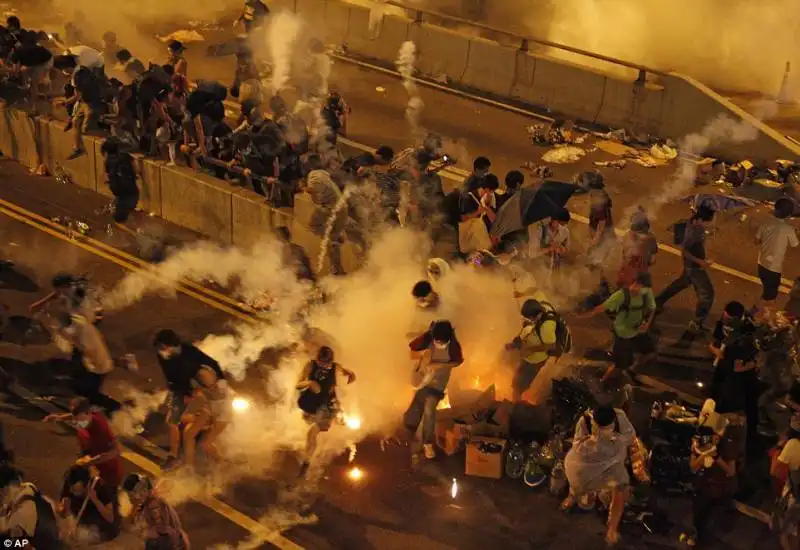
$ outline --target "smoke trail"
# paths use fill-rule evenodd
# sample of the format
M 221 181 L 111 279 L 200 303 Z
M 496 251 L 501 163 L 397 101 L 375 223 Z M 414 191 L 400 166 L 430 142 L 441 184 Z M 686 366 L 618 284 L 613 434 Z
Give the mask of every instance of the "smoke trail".
M 142 392 L 132 387 L 126 389 L 124 402 L 128 403 L 119 410 L 112 414 L 111 419 L 111 425 L 114 431 L 117 435 L 130 437 L 140 434 L 143 430 L 143 425 L 149 415 L 159 409 L 165 401 L 167 395 L 166 391 L 151 393 Z
M 299 306 L 303 298 L 303 288 L 294 288 L 289 282 L 294 280 L 290 270 L 283 266 L 282 245 L 275 239 L 260 241 L 252 249 L 224 248 L 209 242 L 201 242 L 187 246 L 169 257 L 166 261 L 148 270 L 129 274 L 103 297 L 103 306 L 109 311 L 122 309 L 131 305 L 150 293 L 174 294 L 175 288 L 184 279 L 200 282 L 210 279 L 225 287 L 231 287 L 247 301 L 255 300 L 266 292 L 287 292 Z
M 284 90 L 290 79 L 293 56 L 295 46 L 303 27 L 303 21 L 295 15 L 286 11 L 282 11 L 270 17 L 267 32 L 267 45 L 273 69 L 270 87 L 273 95 L 277 95 Z
M 340 195 L 326 222 L 325 230 L 320 243 L 320 247 L 317 259 L 317 273 L 321 273 L 323 269 L 325 259 L 327 255 L 331 237 L 336 226 L 346 207 L 351 196 L 356 189 L 353 185 L 348 185 Z
M 648 216 L 653 219 L 657 216 L 661 207 L 685 195 L 693 189 L 698 171 L 698 166 L 693 158 L 701 156 L 715 147 L 725 144 L 736 144 L 745 143 L 757 139 L 759 131 L 756 127 L 746 120 L 738 120 L 722 113 L 710 121 L 701 132 L 687 135 L 679 143 L 680 156 L 677 170 L 675 174 L 656 195 L 649 198 L 645 203 Z M 761 102 L 753 107 L 758 119 L 762 119 L 774 115 L 778 106 L 773 102 Z M 629 219 L 638 209 L 638 205 L 634 205 L 626 212 L 625 219 Z
M 415 71 L 416 57 L 417 49 L 413 41 L 406 41 L 401 46 L 398 57 L 395 63 L 397 68 L 403 79 L 403 84 L 409 96 L 409 100 L 406 108 L 405 115 L 414 136 L 416 138 L 421 136 L 420 120 L 424 104 L 422 100 L 417 86 L 413 79 Z

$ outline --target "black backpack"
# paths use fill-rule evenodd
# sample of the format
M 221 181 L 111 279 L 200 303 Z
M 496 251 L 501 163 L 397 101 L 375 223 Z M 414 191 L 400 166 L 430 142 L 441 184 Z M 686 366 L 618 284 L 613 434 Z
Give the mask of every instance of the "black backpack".
M 39 490 L 35 488 L 35 492 L 31 495 L 26 495 L 17 501 L 17 505 L 21 505 L 29 501 L 34 503 L 36 510 L 36 524 L 33 535 L 29 534 L 29 541 L 34 549 L 39 549 L 58 550 L 62 548 L 57 520 L 53 506 L 47 501 Z
M 539 319 L 535 327 L 537 335 L 541 342 L 541 327 L 545 321 L 554 321 L 556 324 L 556 341 L 554 346 L 548 351 L 548 355 L 559 358 L 566 353 L 570 352 L 572 348 L 572 335 L 568 325 L 561 315 L 555 309 L 552 305 L 546 302 L 540 302 L 545 309 L 545 313 Z
M 673 225 L 673 244 L 680 246 L 683 245 L 689 221 L 684 219 L 677 222 Z

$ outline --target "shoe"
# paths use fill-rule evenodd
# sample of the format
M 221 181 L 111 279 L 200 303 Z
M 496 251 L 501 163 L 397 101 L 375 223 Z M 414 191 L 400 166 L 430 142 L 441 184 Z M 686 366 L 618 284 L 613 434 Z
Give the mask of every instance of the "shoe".
M 67 158 L 67 160 L 73 160 L 78 158 L 86 153 L 85 150 L 81 149 L 75 149 Z
M 696 334 L 704 334 L 709 332 L 709 329 L 704 326 L 701 322 L 695 321 L 694 320 L 689 323 L 688 328 L 689 331 Z
M 692 547 L 696 546 L 696 541 L 694 537 L 686 533 L 682 533 L 679 538 L 679 541 L 687 546 Z
M 436 456 L 435 448 L 434 448 L 433 444 L 425 444 L 424 443 L 423 448 L 424 455 L 426 459 L 431 460 L 435 458 Z

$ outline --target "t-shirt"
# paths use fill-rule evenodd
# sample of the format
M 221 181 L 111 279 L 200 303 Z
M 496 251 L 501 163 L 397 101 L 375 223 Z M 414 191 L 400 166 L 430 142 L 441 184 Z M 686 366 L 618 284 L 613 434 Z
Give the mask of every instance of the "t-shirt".
M 754 361 L 758 353 L 758 349 L 755 342 L 754 327 L 748 322 L 735 329 L 719 321 L 716 326 L 713 335 L 716 347 L 725 346 L 723 356 L 716 368 L 714 375 L 714 385 L 712 389 L 712 398 L 717 401 L 716 411 L 722 414 L 742 412 L 745 408 L 746 393 L 751 386 L 758 384 L 757 372 L 753 369 L 740 372 L 735 372 L 735 366 L 738 361 L 749 363 Z
M 53 58 L 53 54 L 46 48 L 37 44 L 27 44 L 17 48 L 11 53 L 10 60 L 13 63 L 18 63 L 24 67 L 31 67 L 44 66 L 52 62 Z
M 548 224 L 540 223 L 529 226 L 529 253 L 531 257 L 537 257 L 542 255 L 542 249 L 554 246 L 561 247 L 569 249 L 570 241 L 570 234 L 567 225 L 557 224 L 555 230 Z
M 786 220 L 775 218 L 774 219 L 760 226 L 757 233 L 756 237 L 760 245 L 758 263 L 767 270 L 778 273 L 782 272 L 786 251 L 790 247 L 796 247 L 800 244 L 794 228 Z
M 689 221 L 686 226 L 684 237 L 682 245 L 684 250 L 696 258 L 706 260 L 705 241 L 705 231 L 704 226 L 690 222 Z M 689 268 L 701 268 L 702 266 L 696 262 L 684 256 L 684 267 Z
M 544 344 L 549 345 L 555 345 L 557 338 L 556 332 L 557 328 L 557 323 L 553 320 L 545 320 L 538 326 L 534 323 L 530 323 L 525 326 L 520 334 L 521 348 L 521 356 L 527 362 L 533 364 L 538 364 L 547 360 L 549 356 L 548 351 L 531 351 L 532 348 L 538 347 Z
M 95 488 L 95 492 L 99 501 L 105 505 L 111 504 L 115 520 L 110 523 L 105 520 L 93 502 L 85 496 L 75 496 L 70 491 L 66 483 L 60 497 L 68 499 L 69 511 L 73 517 L 77 517 L 85 500 L 86 506 L 80 518 L 80 525 L 96 529 L 104 540 L 114 539 L 120 533 L 120 520 L 116 490 L 99 483 Z
M 612 202 L 610 197 L 605 190 L 591 190 L 589 193 L 590 211 L 589 218 L 589 226 L 592 233 L 596 231 L 601 222 L 605 222 L 603 232 L 613 232 L 613 224 L 611 212 Z
M 164 360 L 159 354 L 158 360 L 170 391 L 180 396 L 186 396 L 192 394 L 192 381 L 202 367 L 208 367 L 214 370 L 219 380 L 224 379 L 224 374 L 218 363 L 195 346 L 183 343 L 179 354 Z
M 729 476 L 716 461 L 708 468 L 703 468 L 697 472 L 695 486 L 697 492 L 703 496 L 710 498 L 718 498 L 729 497 L 736 493 L 737 486 L 737 475 Z M 738 457 L 737 447 L 731 438 L 724 438 L 717 444 L 717 450 L 718 456 L 727 462 L 736 461 Z
M 791 470 L 800 470 L 800 440 L 793 438 L 786 443 L 777 459 L 786 465 Z
M 655 299 L 651 288 L 644 288 L 640 293 L 627 292 L 621 289 L 616 291 L 604 302 L 603 307 L 607 312 L 616 313 L 613 325 L 614 334 L 618 337 L 624 339 L 634 338 L 651 313 L 656 309 Z M 630 296 L 629 303 L 625 305 L 626 295 Z
M 87 428 L 78 428 L 77 435 L 82 454 L 92 457 L 108 452 L 116 447 L 117 441 L 106 418 L 98 411 L 91 414 L 91 422 Z M 117 456 L 106 461 L 95 465 L 104 484 L 110 488 L 117 488 L 123 481 L 123 466 L 121 457 Z
M 68 48 L 68 54 L 76 57 L 78 66 L 93 69 L 100 69 L 104 67 L 105 61 L 102 53 L 88 46 L 82 45 L 81 45 Z
M 117 197 L 128 197 L 138 195 L 138 188 L 136 184 L 136 173 L 133 162 L 133 158 L 130 154 L 124 153 L 117 155 L 108 155 L 105 160 L 105 168 L 109 181 L 109 186 L 113 194 Z

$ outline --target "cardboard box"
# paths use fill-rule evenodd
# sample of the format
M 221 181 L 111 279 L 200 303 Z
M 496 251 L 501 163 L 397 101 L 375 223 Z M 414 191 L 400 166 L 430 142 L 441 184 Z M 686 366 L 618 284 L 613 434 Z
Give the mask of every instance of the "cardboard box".
M 466 458 L 465 471 L 466 475 L 495 479 L 499 479 L 503 476 L 505 461 L 505 456 L 507 445 L 507 440 L 501 438 L 472 436 L 468 444 L 466 450 Z M 499 447 L 499 452 L 485 453 L 482 448 L 485 444 Z
M 466 428 L 468 425 L 453 419 L 443 419 L 441 420 L 437 418 L 436 429 L 436 444 L 447 456 L 451 456 L 463 450 L 469 438 L 470 433 Z

